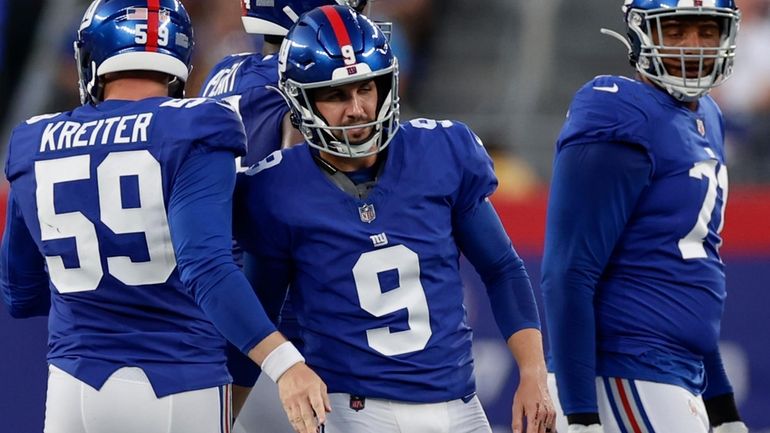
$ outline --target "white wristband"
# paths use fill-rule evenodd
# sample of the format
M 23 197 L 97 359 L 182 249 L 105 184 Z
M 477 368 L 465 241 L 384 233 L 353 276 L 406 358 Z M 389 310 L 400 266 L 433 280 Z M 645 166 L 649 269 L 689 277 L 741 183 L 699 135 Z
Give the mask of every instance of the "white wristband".
M 713 433 L 748 433 L 749 431 L 745 424 L 739 421 L 731 422 L 724 423 L 718 426 L 713 428 Z
M 297 363 L 306 361 L 304 358 L 291 342 L 286 341 L 278 346 L 266 356 L 262 363 L 261 367 L 262 371 L 276 383 L 283 373 Z
M 592 424 L 588 426 L 575 424 L 569 424 L 567 433 L 603 433 L 604 430 L 600 424 Z

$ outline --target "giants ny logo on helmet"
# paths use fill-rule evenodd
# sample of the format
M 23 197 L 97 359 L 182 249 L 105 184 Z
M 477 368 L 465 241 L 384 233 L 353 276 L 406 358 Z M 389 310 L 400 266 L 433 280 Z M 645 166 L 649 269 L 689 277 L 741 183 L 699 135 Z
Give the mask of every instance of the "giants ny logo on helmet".
M 292 118 L 310 145 L 330 154 L 345 157 L 365 157 L 381 151 L 387 146 L 398 129 L 399 109 L 397 60 L 393 54 L 388 40 L 379 27 L 368 18 L 347 7 L 339 6 L 325 6 L 303 15 L 286 37 L 281 48 L 279 59 L 279 87 L 289 102 L 292 110 Z M 314 89 L 348 84 L 372 79 L 377 88 L 378 100 L 374 121 L 352 126 L 330 126 L 318 112 L 312 101 L 311 94 Z M 372 135 L 360 143 L 350 143 L 346 133 L 347 129 L 372 127 Z

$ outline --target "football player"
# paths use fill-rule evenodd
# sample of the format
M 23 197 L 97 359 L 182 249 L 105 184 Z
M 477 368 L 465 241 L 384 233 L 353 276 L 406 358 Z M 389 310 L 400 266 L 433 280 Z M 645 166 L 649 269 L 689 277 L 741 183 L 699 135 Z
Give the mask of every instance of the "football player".
M 303 138 L 297 129 L 291 125 L 288 105 L 278 89 L 278 51 L 285 35 L 301 15 L 319 6 L 339 4 L 350 6 L 361 12 L 367 5 L 367 0 L 278 0 L 268 3 L 256 0 L 242 0 L 242 20 L 244 28 L 248 34 L 263 35 L 264 41 L 261 53 L 246 53 L 231 55 L 224 58 L 211 70 L 201 89 L 201 96 L 214 98 L 232 105 L 242 118 L 247 138 L 246 155 L 239 159 L 238 170 L 242 171 L 260 161 L 274 151 L 302 142 Z M 291 429 L 283 416 L 275 417 L 275 407 L 281 403 L 266 395 L 272 392 L 273 383 L 263 377 L 256 386 L 258 372 L 252 368 L 251 361 L 232 346 L 228 345 L 229 359 L 228 366 L 233 378 L 233 410 L 239 421 L 236 428 L 242 428 L 248 432 L 268 428 L 275 431 Z M 291 296 L 287 295 L 280 316 L 279 330 L 301 350 L 302 344 L 292 308 Z M 246 268 L 251 267 L 253 258 L 241 251 L 240 247 L 235 244 L 235 255 Z M 253 386 L 259 389 L 245 411 L 240 413 Z
M 238 116 L 229 106 L 207 99 L 181 99 L 194 43 L 189 17 L 179 0 L 96 0 L 88 7 L 78 30 L 75 50 L 83 105 L 71 111 L 34 117 L 16 127 L 10 141 L 5 173 L 10 183 L 6 224 L 0 255 L 0 289 L 9 312 L 17 318 L 49 314 L 49 374 L 45 426 L 46 433 L 90 432 L 230 432 L 229 382 L 223 335 L 278 382 L 287 412 L 298 420 L 297 431 L 309 433 L 326 415 L 325 385 L 303 362 L 301 355 L 272 325 L 246 280 L 233 261 L 231 251 L 231 196 L 235 181 L 234 158 L 245 153 L 245 135 Z
M 242 116 L 247 135 L 247 154 L 240 160 L 240 166 L 246 168 L 258 162 L 274 151 L 301 142 L 302 137 L 298 130 L 291 125 L 288 106 L 278 90 L 278 61 L 277 54 L 284 37 L 298 17 L 318 6 L 340 4 L 355 8 L 361 12 L 367 4 L 366 0 L 278 0 L 266 3 L 258 0 L 242 0 L 242 22 L 247 33 L 264 35 L 262 53 L 244 53 L 227 56 L 212 68 L 202 87 L 201 96 L 214 98 L 229 102 Z
M 497 322 L 519 366 L 522 379 L 513 401 L 513 431 L 523 432 L 524 417 L 528 422 L 527 433 L 540 432 L 551 426 L 555 414 L 547 392 L 538 315 L 529 279 L 489 200 L 497 184 L 490 159 L 480 141 L 468 127 L 458 122 L 418 119 L 399 125 L 398 66 L 385 35 L 372 21 L 350 8 L 325 5 L 304 15 L 289 32 L 279 54 L 279 85 L 291 104 L 291 115 L 305 138 L 304 144 L 270 154 L 239 178 L 234 216 L 236 239 L 257 258 L 253 279 L 263 294 L 281 299 L 290 284 L 306 358 L 328 385 L 333 410 L 327 419 L 326 432 L 490 433 L 490 427 L 475 393 L 471 337 L 463 305 L 459 260 L 461 250 L 484 278 Z
M 542 282 L 551 351 L 550 386 L 560 403 L 559 431 L 591 433 L 689 432 L 747 432 L 735 406 L 732 390 L 722 364 L 718 345 L 720 322 L 725 300 L 725 274 L 719 251 L 728 189 L 722 115 L 708 92 L 729 77 L 733 63 L 739 13 L 733 0 L 627 0 L 623 8 L 628 38 L 607 30 L 626 44 L 636 77 L 599 76 L 585 85 L 574 98 L 557 143 L 548 210 Z

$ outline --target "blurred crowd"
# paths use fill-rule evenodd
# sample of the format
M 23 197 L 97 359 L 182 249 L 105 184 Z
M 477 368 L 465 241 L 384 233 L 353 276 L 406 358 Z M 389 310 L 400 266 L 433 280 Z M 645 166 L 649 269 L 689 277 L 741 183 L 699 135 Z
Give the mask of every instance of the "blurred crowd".
M 78 104 L 77 81 L 72 45 L 81 13 L 91 0 L 69 0 L 73 13 L 68 17 L 54 17 L 69 20 L 65 34 L 53 34 L 42 26 L 46 25 L 45 9 L 54 1 L 38 0 L 12 1 L 0 0 L 0 32 L 3 36 L 0 45 L 0 69 L 2 73 L 2 108 L 0 112 L 0 120 L 15 98 L 22 97 L 14 93 L 20 87 L 15 85 L 22 77 L 26 64 L 35 50 L 39 48 L 33 35 L 45 34 L 45 43 L 55 56 L 49 59 L 49 66 L 53 72 L 51 85 L 47 89 L 47 104 L 42 111 L 59 111 L 68 109 Z M 245 34 L 241 24 L 241 9 L 239 0 L 183 0 L 193 22 L 196 39 L 196 48 L 194 52 L 194 67 L 187 86 L 187 96 L 196 96 L 210 68 L 226 55 L 235 53 L 261 51 L 262 37 Z M 401 73 L 404 90 L 408 89 L 410 71 L 414 63 L 411 59 L 414 45 L 419 44 L 431 27 L 430 0 L 375 0 L 371 10 L 373 17 L 397 22 L 393 37 L 394 47 L 401 62 Z
M 731 170 L 731 179 L 740 182 L 760 181 L 765 183 L 770 182 L 770 0 L 737 0 L 742 13 L 738 36 L 735 69 L 732 77 L 713 93 L 719 103 L 725 116 L 728 135 L 726 144 L 730 159 L 727 163 L 741 170 Z
M 11 126 L 33 114 L 66 110 L 78 105 L 77 77 L 72 50 L 75 29 L 89 0 L 0 0 L 0 131 L 3 135 L 0 149 L 4 148 Z M 770 183 L 770 43 L 770 0 L 737 0 L 743 14 L 739 36 L 734 76 L 714 93 L 726 115 L 731 180 L 740 183 Z M 458 21 L 450 18 L 466 0 L 373 0 L 371 12 L 374 19 L 394 21 L 393 45 L 400 62 L 401 95 L 415 93 L 414 89 L 435 79 L 436 69 L 428 67 L 441 54 L 432 49 L 442 34 L 464 31 L 442 23 Z M 261 37 L 248 36 L 241 28 L 239 0 L 184 0 L 195 26 L 196 44 L 194 67 L 187 89 L 187 96 L 195 96 L 211 67 L 226 54 L 261 50 Z M 499 175 L 522 187 L 503 189 L 518 197 L 539 189 L 529 187 L 548 180 L 550 161 L 534 161 L 517 158 L 517 151 L 523 143 L 514 143 L 504 133 L 506 125 L 500 125 L 501 134 L 483 138 L 496 156 Z M 619 26 L 619 0 L 609 11 L 603 10 L 612 21 L 606 24 Z M 537 146 L 551 146 L 560 124 L 554 123 L 552 137 L 545 137 Z M 407 106 L 404 110 L 405 116 L 420 115 L 431 117 L 431 113 L 419 113 Z M 606 73 L 615 67 L 590 71 L 592 75 Z M 552 104 L 562 104 L 565 112 L 567 103 L 554 98 Z M 593 7 L 607 6 L 605 1 L 595 1 Z M 580 70 L 580 65 L 571 65 L 568 71 Z M 496 29 L 495 24 L 490 22 L 488 29 Z M 587 58 L 585 65 L 595 65 Z M 405 100 L 417 100 L 413 95 Z M 522 85 L 511 81 L 510 86 Z M 633 73 L 629 67 L 624 74 Z M 557 3 L 561 0 L 546 0 Z

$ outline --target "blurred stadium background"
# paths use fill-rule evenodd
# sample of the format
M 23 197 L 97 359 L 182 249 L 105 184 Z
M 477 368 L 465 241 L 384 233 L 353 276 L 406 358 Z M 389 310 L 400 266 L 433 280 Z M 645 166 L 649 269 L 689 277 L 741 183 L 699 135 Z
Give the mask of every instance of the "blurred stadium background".
M 475 128 L 494 158 L 501 186 L 493 198 L 515 245 L 526 261 L 539 297 L 539 273 L 549 175 L 554 143 L 573 93 L 593 76 L 601 74 L 632 75 L 623 46 L 599 33 L 600 26 L 623 30 L 619 0 L 529 0 L 375 0 L 373 16 L 395 21 L 394 46 L 401 65 L 402 118 L 421 117 L 462 120 Z M 770 270 L 770 0 L 736 0 L 744 15 L 739 36 L 735 75 L 715 93 L 726 115 L 731 188 L 724 235 L 729 295 L 723 323 L 723 349 L 741 410 L 752 432 L 770 432 L 770 294 Z M 0 153 L 4 155 L 12 126 L 35 114 L 67 110 L 79 104 L 72 47 L 75 30 L 88 0 L 0 0 Z M 45 361 L 45 320 L 12 320 L 0 306 L 0 433 L 42 432 L 46 372 Z M 467 270 L 467 309 L 476 330 L 477 374 L 480 395 L 497 433 L 509 431 L 510 404 L 516 380 L 515 367 L 495 328 L 483 289 L 472 270 Z M 192 15 L 196 36 L 195 68 L 188 84 L 187 96 L 195 96 L 211 66 L 226 54 L 260 50 L 261 39 L 247 36 L 241 29 L 239 0 L 182 0 Z M 0 216 L 4 216 L 6 183 L 0 185 Z

